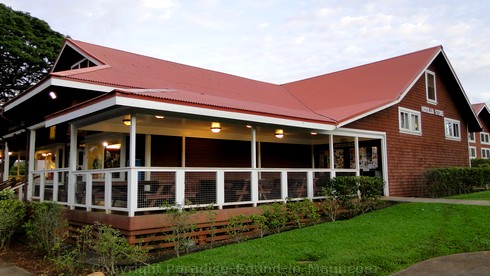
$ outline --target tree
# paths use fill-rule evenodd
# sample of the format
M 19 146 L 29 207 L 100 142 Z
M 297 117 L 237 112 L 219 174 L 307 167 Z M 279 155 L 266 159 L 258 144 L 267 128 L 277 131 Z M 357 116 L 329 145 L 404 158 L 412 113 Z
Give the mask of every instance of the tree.
M 15 96 L 20 92 L 39 82 L 50 70 L 64 41 L 64 35 L 52 30 L 46 22 L 37 18 L 33 17 L 28 13 L 13 10 L 5 5 L 0 3 L 0 104 Z

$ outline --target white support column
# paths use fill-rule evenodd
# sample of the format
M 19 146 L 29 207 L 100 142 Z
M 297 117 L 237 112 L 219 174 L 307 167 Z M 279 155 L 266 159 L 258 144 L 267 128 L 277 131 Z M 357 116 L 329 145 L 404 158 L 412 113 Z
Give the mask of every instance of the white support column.
M 184 170 L 178 170 L 176 171 L 175 182 L 175 201 L 176 205 L 180 205 L 184 206 L 186 204 L 185 201 L 185 175 Z
M 145 137 L 145 167 L 151 167 L 151 140 L 152 136 L 149 134 L 148 133 Z M 145 172 L 145 180 L 150 180 L 151 176 L 151 172 L 150 171 L 146 171 L 148 172 Z
M 128 177 L 128 196 L 127 200 L 128 204 L 128 216 L 132 218 L 135 214 L 137 207 L 138 178 L 138 172 L 135 161 L 136 159 L 136 116 L 133 114 L 131 114 L 130 137 L 129 161 L 130 167 L 130 171 Z
M 256 130 L 253 126 L 251 129 L 251 138 L 252 136 L 251 143 L 251 167 L 255 169 L 256 167 L 257 169 L 257 155 L 256 136 Z
M 251 198 L 254 207 L 258 205 L 257 204 L 259 199 L 259 180 L 258 171 L 254 169 L 258 168 L 257 167 L 257 148 L 256 135 L 256 131 L 255 127 L 251 127 L 251 137 L 252 135 L 251 144 L 251 166 L 253 170 L 252 169 L 251 176 Z
M 113 203 L 112 194 L 112 173 L 108 172 L 105 172 L 104 175 L 104 205 L 106 214 L 107 214 L 111 213 L 112 201 Z
M 34 171 L 35 163 L 35 149 L 36 135 L 36 131 L 34 130 L 30 130 L 29 144 L 28 169 L 29 175 L 28 173 L 27 194 L 27 200 L 30 201 L 34 190 L 34 176 L 32 172 Z
M 5 144 L 4 152 L 3 157 L 4 155 L 4 166 L 3 181 L 7 181 L 9 177 L 9 164 L 10 160 L 8 144 L 5 140 Z
M 354 138 L 354 144 L 355 150 L 354 148 L 355 154 L 355 162 L 356 176 L 360 176 L 360 172 L 359 155 L 359 138 L 360 137 L 356 136 Z
M 287 175 L 287 171 L 281 171 L 281 196 L 282 200 L 286 201 L 286 200 L 288 196 L 288 186 Z
M 75 173 L 77 169 L 78 143 L 77 128 L 72 123 L 70 126 L 70 138 L 69 171 L 68 183 L 67 194 L 67 203 L 70 209 L 74 209 L 75 197 L 76 188 L 75 190 L 76 181 L 76 177 Z M 85 159 L 86 157 L 88 155 L 85 155 Z
M 384 196 L 389 196 L 389 184 L 388 167 L 387 148 L 386 139 L 386 135 L 382 138 L 381 143 L 381 148 L 378 152 L 378 156 L 381 152 L 382 160 L 382 170 L 383 178 L 385 183 L 384 188 Z
M 309 170 L 307 173 L 307 196 L 309 199 L 313 199 L 314 193 L 314 185 L 313 180 L 314 182 L 313 175 L 313 171 Z
M 225 193 L 224 195 L 225 187 L 225 182 L 224 171 L 220 170 L 218 172 L 217 170 L 216 180 L 217 184 L 216 191 L 217 191 L 216 198 L 217 204 L 219 208 L 219 209 L 223 209 L 223 205 L 225 200 Z
M 181 159 L 181 165 L 184 169 L 186 166 L 186 138 L 184 135 L 182 138 Z
M 335 169 L 334 149 L 334 141 L 333 134 L 330 134 L 329 139 L 329 152 L 330 168 L 332 171 L 330 175 L 330 178 L 333 179 L 336 175 L 334 168 Z

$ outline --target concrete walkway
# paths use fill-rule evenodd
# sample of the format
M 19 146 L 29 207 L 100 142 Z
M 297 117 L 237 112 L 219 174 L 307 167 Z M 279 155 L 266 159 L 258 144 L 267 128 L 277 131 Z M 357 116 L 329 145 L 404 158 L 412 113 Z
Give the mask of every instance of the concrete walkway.
M 382 199 L 387 201 L 404 202 L 410 202 L 431 203 L 437 203 L 456 204 L 473 205 L 490 206 L 490 201 L 484 200 L 466 200 L 456 199 L 434 198 L 425 198 L 405 197 L 383 197 Z
M 490 275 L 490 251 L 485 251 L 481 252 L 476 252 L 457 254 L 439 257 L 427 260 L 416 264 L 406 269 L 392 275 L 393 276 L 410 276 L 414 275 L 421 276 L 437 276 L 441 275 L 448 276 L 483 276 Z
M 24 269 L 14 265 L 8 263 L 2 260 L 0 260 L 0 275 L 19 276 L 33 276 L 34 274 L 29 272 Z

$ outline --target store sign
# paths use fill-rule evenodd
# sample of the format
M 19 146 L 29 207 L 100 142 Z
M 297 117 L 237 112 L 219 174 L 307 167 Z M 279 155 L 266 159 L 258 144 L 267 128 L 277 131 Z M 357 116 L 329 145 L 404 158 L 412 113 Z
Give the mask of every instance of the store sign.
M 432 114 L 439 116 L 444 117 L 444 111 L 435 109 L 430 107 L 422 106 L 421 107 L 421 111 L 425 113 Z

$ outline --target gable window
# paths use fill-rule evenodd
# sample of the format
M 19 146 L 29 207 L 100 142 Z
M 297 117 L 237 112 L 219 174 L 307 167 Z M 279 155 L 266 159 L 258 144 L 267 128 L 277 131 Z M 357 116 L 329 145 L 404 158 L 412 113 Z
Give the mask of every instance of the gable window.
M 484 144 L 490 144 L 489 137 L 489 133 L 482 132 L 480 133 L 481 143 Z
M 431 71 L 427 71 L 425 72 L 426 82 L 426 93 L 427 101 L 428 103 L 437 104 L 436 82 L 435 79 L 435 73 Z
M 476 147 L 470 146 L 469 149 L 469 155 L 471 159 L 473 159 L 477 157 L 476 154 Z
M 456 120 L 446 118 L 444 119 L 445 125 L 445 135 L 446 139 L 457 140 L 461 140 L 460 127 L 460 122 Z
M 400 107 L 399 108 L 399 126 L 400 132 L 404 133 L 420 135 L 421 133 L 421 119 L 420 112 Z
M 490 149 L 486 148 L 482 148 L 481 150 L 482 158 L 489 159 L 490 157 Z
M 469 134 L 468 132 L 468 138 L 469 142 L 476 142 L 475 138 L 475 134 L 474 132 L 470 132 Z
M 70 67 L 72 69 L 70 70 L 85 68 L 91 67 L 95 65 L 95 64 L 86 58 L 83 58 L 83 59 L 77 62 Z

